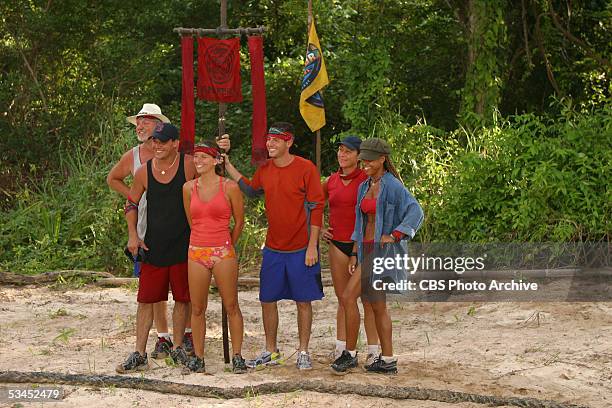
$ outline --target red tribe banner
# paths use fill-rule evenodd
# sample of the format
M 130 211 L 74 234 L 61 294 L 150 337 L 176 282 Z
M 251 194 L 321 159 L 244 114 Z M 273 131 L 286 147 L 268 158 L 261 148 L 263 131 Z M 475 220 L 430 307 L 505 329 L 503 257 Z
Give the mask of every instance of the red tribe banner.
M 240 39 L 236 38 L 220 40 L 212 38 L 203 37 L 198 39 L 198 75 L 197 90 L 198 98 L 209 101 L 230 103 L 235 102 L 241 102 L 243 99 L 241 88 L 240 67 L 240 57 L 239 53 L 240 45 Z

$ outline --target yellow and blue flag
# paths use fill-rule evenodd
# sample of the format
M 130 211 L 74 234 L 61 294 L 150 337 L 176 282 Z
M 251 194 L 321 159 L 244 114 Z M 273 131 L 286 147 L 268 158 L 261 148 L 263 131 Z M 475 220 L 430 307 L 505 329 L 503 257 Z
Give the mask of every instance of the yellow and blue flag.
M 313 20 L 310 26 L 307 50 L 301 88 L 300 103 L 300 110 L 301 114 L 311 131 L 315 132 L 321 128 L 326 124 L 323 99 L 320 90 L 329 83 L 328 77 L 320 45 Z

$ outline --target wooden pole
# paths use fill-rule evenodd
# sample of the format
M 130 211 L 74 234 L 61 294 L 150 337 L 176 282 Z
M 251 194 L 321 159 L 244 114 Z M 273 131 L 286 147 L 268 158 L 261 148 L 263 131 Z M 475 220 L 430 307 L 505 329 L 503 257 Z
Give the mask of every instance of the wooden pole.
M 267 29 L 263 26 L 254 27 L 246 28 L 241 27 L 233 29 L 229 28 L 222 29 L 220 28 L 213 28 L 209 29 L 201 28 L 188 28 L 178 27 L 173 29 L 174 32 L 180 34 L 178 35 L 202 36 L 207 34 L 212 35 L 239 35 L 262 34 Z
M 319 174 L 321 174 L 321 134 L 320 129 L 315 132 L 315 158 L 316 164 Z M 312 0 L 308 0 L 308 8 L 307 31 L 307 50 L 308 48 L 308 44 L 310 27 L 313 22 L 312 4 Z
M 315 134 L 315 145 L 316 163 L 317 169 L 319 173 L 320 176 L 321 172 L 321 131 L 317 130 Z
M 227 110 L 227 103 L 219 103 L 218 107 L 219 111 L 218 116 L 218 136 L 220 137 L 226 133 L 225 122 L 225 114 Z M 220 11 L 220 29 L 223 30 L 227 29 L 227 0 L 221 0 Z
M 227 312 L 222 300 L 222 337 L 224 361 L 225 364 L 229 364 L 230 360 L 229 351 L 229 342 L 228 325 Z M 226 103 L 219 103 L 218 136 L 220 137 L 226 133 L 225 122 L 225 114 L 227 110 L 227 106 Z M 220 29 L 222 30 L 227 29 L 227 0 L 221 0 L 220 11 Z

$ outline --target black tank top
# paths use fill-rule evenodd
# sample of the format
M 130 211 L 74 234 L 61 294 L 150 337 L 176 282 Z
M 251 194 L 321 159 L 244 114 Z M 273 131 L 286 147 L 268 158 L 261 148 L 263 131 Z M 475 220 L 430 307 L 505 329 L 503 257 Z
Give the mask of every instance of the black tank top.
M 186 217 L 183 202 L 182 188 L 185 182 L 184 155 L 180 154 L 179 165 L 175 176 L 168 184 L 159 183 L 154 177 L 152 171 L 152 160 L 147 161 L 147 176 L 148 180 L 147 193 L 147 229 L 144 241 L 149 250 L 146 254 L 146 263 L 156 266 L 169 266 L 187 261 L 187 255 L 190 233 L 190 229 Z

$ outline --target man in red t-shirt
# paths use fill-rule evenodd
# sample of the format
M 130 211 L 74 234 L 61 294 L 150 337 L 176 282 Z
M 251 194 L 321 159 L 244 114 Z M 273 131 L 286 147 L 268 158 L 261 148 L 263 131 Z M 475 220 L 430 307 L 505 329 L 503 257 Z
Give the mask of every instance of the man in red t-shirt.
M 289 152 L 294 140 L 292 124 L 286 123 L 276 123 L 269 129 L 266 145 L 270 159 L 256 170 L 252 180 L 247 179 L 226 159 L 226 170 L 231 177 L 236 180 L 244 193 L 251 197 L 263 194 L 265 198 L 265 206 L 268 228 L 260 275 L 260 297 L 266 342 L 266 349 L 256 359 L 246 362 L 249 367 L 278 363 L 281 358 L 277 345 L 278 317 L 277 301 L 284 299 L 296 301 L 298 316 L 299 348 L 297 367 L 303 370 L 311 369 L 312 365 L 308 349 L 312 323 L 312 310 L 311 301 L 323 298 L 319 258 L 318 241 L 323 216 L 324 197 L 319 174 L 313 163 Z

